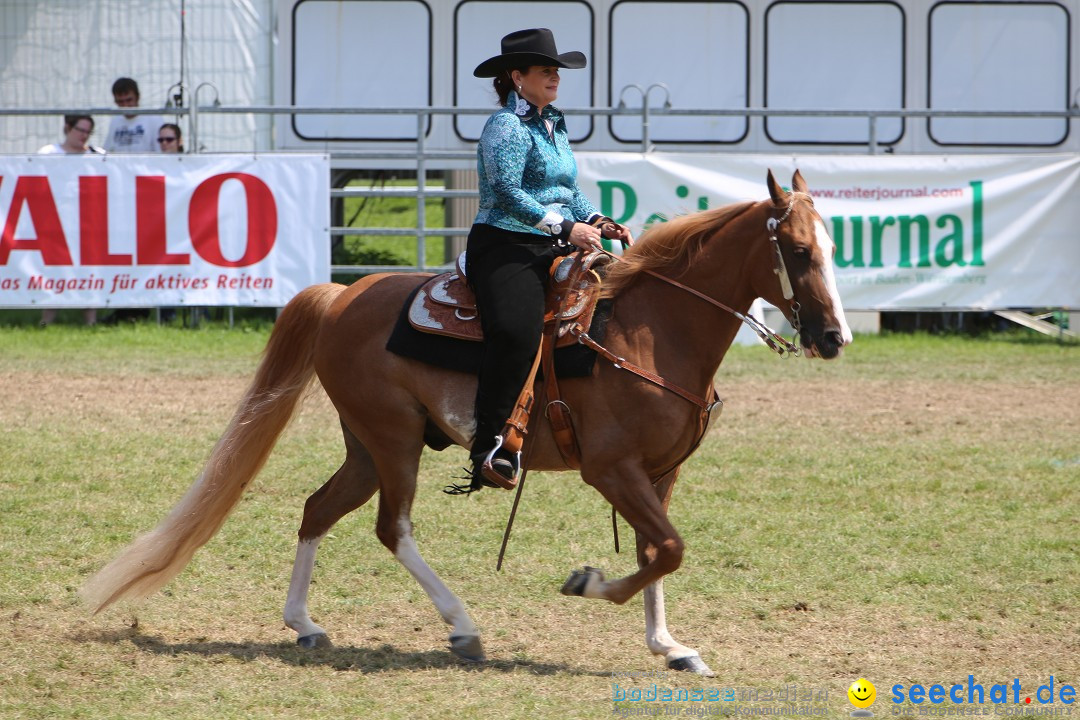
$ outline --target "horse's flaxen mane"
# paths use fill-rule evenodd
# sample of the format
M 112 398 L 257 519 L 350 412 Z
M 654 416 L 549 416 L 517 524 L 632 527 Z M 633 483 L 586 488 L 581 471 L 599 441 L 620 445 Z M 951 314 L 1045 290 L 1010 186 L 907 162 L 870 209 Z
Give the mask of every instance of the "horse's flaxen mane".
M 652 225 L 642 236 L 639 241 L 624 254 L 621 261 L 612 263 L 603 282 L 602 297 L 613 297 L 630 284 L 643 272 L 649 270 L 658 271 L 680 264 L 690 264 L 705 242 L 732 219 L 756 203 L 749 201 L 677 217 L 669 221 Z

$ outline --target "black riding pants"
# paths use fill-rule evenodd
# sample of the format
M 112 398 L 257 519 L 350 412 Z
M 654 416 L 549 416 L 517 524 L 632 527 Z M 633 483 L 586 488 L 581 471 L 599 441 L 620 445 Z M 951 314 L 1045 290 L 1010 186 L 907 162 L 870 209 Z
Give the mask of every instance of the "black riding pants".
M 527 377 L 542 338 L 545 297 L 551 267 L 556 257 L 565 253 L 544 236 L 507 231 L 489 225 L 477 224 L 472 227 L 467 243 L 466 272 L 469 283 L 475 292 L 484 338 L 484 348 L 475 408 L 477 428 L 471 453 L 474 458 L 490 451 L 510 414 Z

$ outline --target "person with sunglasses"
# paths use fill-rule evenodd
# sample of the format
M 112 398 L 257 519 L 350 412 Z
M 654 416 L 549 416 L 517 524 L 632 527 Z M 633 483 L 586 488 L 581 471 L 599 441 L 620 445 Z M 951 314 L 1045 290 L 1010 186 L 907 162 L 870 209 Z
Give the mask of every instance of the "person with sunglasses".
M 183 153 L 184 149 L 182 142 L 182 132 L 178 124 L 166 123 L 159 130 L 157 136 L 157 141 L 160 152 L 168 154 Z

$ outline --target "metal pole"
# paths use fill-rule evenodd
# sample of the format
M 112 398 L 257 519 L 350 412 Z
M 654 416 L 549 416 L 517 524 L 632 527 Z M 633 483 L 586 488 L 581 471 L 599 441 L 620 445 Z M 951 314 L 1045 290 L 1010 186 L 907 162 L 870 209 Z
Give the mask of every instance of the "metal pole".
M 642 153 L 649 153 L 649 111 L 648 96 L 643 94 L 642 123 Z
M 643 136 L 643 153 L 647 153 L 651 151 L 649 139 L 649 100 L 653 89 L 659 89 L 665 94 L 665 98 L 663 106 L 663 110 L 671 109 L 670 92 L 665 83 L 652 83 L 643 93 L 643 128 L 642 132 Z
M 869 127 L 869 145 L 868 150 L 869 154 L 874 155 L 877 153 L 877 115 L 871 113 L 868 115 Z
M 217 89 L 215 85 L 208 80 L 199 84 L 195 89 L 192 95 L 191 109 L 191 137 L 192 145 L 191 152 L 196 153 L 201 153 L 198 140 L 198 108 L 200 91 L 205 87 L 211 88 L 215 94 L 213 105 L 220 108 L 220 102 Z
M 198 112 L 198 94 L 197 89 L 192 96 L 189 108 L 189 123 L 190 147 L 189 151 L 194 154 L 199 154 L 198 131 L 198 125 L 199 121 Z
M 426 169 L 425 146 L 425 125 L 426 113 L 421 109 L 417 114 L 417 206 L 418 210 L 417 221 L 417 266 L 421 271 L 425 271 L 426 265 L 426 240 L 425 236 L 426 224 Z

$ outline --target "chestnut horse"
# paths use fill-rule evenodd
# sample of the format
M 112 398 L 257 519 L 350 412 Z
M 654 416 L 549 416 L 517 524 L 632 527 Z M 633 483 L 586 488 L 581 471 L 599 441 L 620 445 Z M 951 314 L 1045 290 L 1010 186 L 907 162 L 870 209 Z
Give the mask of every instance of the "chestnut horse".
M 752 302 L 759 296 L 782 309 L 798 330 L 805 355 L 833 359 L 851 339 L 831 270 L 834 246 L 797 170 L 788 193 L 768 174 L 769 199 L 700 212 L 654 226 L 609 269 L 604 288 L 615 304 L 604 342 L 609 351 L 683 391 L 675 392 L 599 358 L 590 377 L 561 381 L 562 396 L 572 410 L 580 448 L 582 479 L 600 492 L 635 530 L 639 570 L 620 579 L 607 579 L 594 567 L 573 573 L 562 592 L 623 603 L 644 590 L 647 647 L 675 669 L 712 674 L 696 650 L 677 643 L 666 627 L 662 579 L 680 566 L 685 545 L 666 515 L 679 467 L 704 434 L 716 372 Z M 174 578 L 220 527 L 268 456 L 315 374 L 340 415 L 347 453 L 343 466 L 306 501 L 284 617 L 305 648 L 329 643 L 325 630 L 312 622 L 306 607 L 318 543 L 336 522 L 380 491 L 376 535 L 421 585 L 451 628 L 450 649 L 464 659 L 484 659 L 478 631 L 463 605 L 423 560 L 413 539 L 410 515 L 423 448 L 471 445 L 476 378 L 388 353 L 386 343 L 405 300 L 426 277 L 414 274 L 378 274 L 349 285 L 324 284 L 305 289 L 283 308 L 255 377 L 199 478 L 158 527 L 137 539 L 86 584 L 82 594 L 97 612 L 124 598 L 144 598 Z M 547 423 L 540 421 L 530 434 L 529 467 L 545 470 L 567 470 Z

